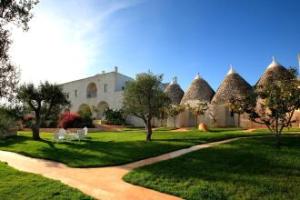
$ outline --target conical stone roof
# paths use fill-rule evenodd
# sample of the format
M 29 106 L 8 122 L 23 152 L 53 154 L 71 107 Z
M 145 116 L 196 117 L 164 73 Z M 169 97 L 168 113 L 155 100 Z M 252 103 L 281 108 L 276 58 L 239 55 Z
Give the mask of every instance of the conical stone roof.
M 256 84 L 256 86 L 261 86 L 265 85 L 268 81 L 272 80 L 276 80 L 277 79 L 281 76 L 285 74 L 287 74 L 290 72 L 287 69 L 278 62 L 276 61 L 274 57 L 272 61 L 265 71 Z
M 177 78 L 175 77 L 172 82 L 168 85 L 164 91 L 171 100 L 171 103 L 176 105 L 180 104 L 181 101 L 183 96 L 184 96 L 184 92 L 181 88 L 177 82 Z
M 197 100 L 210 102 L 214 94 L 214 92 L 210 85 L 202 78 L 198 74 L 194 80 L 192 82 L 189 88 L 185 94 L 182 99 L 181 104 L 185 104 L 189 102 L 189 101 L 193 101 Z
M 219 87 L 215 95 L 212 100 L 213 105 L 214 104 L 223 104 L 228 102 L 231 98 L 236 97 L 240 97 L 245 96 L 251 92 L 252 88 L 250 84 L 243 78 L 237 73 L 234 71 L 232 67 L 231 68 L 222 83 Z

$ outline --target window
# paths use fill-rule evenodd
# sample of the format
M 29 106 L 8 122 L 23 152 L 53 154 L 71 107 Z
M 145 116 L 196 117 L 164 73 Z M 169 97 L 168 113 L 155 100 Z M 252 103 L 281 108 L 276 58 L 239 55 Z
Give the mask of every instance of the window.
M 77 97 L 78 95 L 78 91 L 76 89 L 74 92 L 74 96 Z
M 106 93 L 108 89 L 108 85 L 106 84 L 104 84 L 104 93 Z
M 89 84 L 87 88 L 87 98 L 93 98 L 97 97 L 97 88 L 96 84 L 92 82 L 92 83 Z

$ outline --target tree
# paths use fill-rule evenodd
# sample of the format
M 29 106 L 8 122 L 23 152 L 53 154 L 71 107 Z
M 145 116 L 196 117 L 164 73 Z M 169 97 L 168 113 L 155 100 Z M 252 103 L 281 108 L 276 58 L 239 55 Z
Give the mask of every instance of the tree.
M 168 116 L 173 118 L 174 127 L 176 128 L 176 117 L 185 110 L 185 106 L 183 105 L 177 105 L 173 104 L 171 105 L 167 108 L 166 112 Z
M 212 125 L 215 126 L 217 122 L 217 115 L 216 111 L 217 112 L 214 105 L 210 104 L 208 107 L 208 116 L 212 122 Z
M 39 131 L 42 123 L 46 120 L 53 114 L 53 110 L 57 111 L 57 110 L 61 111 L 66 106 L 70 105 L 70 103 L 67 99 L 67 95 L 63 93 L 62 89 L 59 85 L 53 84 L 48 83 L 50 82 L 45 82 L 36 87 L 32 84 L 23 85 L 19 88 L 17 96 L 18 99 L 35 114 L 34 122 L 32 126 L 33 139 L 38 140 L 40 139 Z
M 196 125 L 197 127 L 199 123 L 198 122 L 198 118 L 203 115 L 205 114 L 206 110 L 208 110 L 208 106 L 207 102 L 203 101 L 195 101 L 197 102 L 192 105 L 188 104 L 188 108 L 195 116 L 196 121 Z
M 117 125 L 125 125 L 126 121 L 124 115 L 124 111 L 122 109 L 118 109 L 112 110 L 114 109 L 107 108 L 104 112 L 105 120 L 106 120 L 108 124 Z
M 240 125 L 240 122 L 241 114 L 245 113 L 244 112 L 243 108 L 244 106 L 245 100 L 244 102 L 244 97 L 233 97 L 230 99 L 229 100 L 228 104 L 229 110 L 231 113 L 233 118 L 235 113 L 238 115 L 238 121 L 237 126 L 239 129 Z
M 166 107 L 170 105 L 170 100 L 167 96 L 163 91 L 161 85 L 162 87 L 162 81 L 163 75 L 155 75 L 150 72 L 144 73 L 136 75 L 136 80 L 128 82 L 125 88 L 124 93 L 124 98 L 123 103 L 124 107 L 123 110 L 127 113 L 135 116 L 143 120 L 146 127 L 147 131 L 146 141 L 151 141 L 152 131 L 152 127 L 151 120 L 155 117 L 159 117 L 161 109 Z
M 16 67 L 11 63 L 10 58 L 8 54 L 9 49 L 12 42 L 11 39 L 11 29 L 12 25 L 23 28 L 24 32 L 28 30 L 28 23 L 32 17 L 31 11 L 33 8 L 38 2 L 37 0 L 27 0 L 23 1 L 15 0 L 1 0 L 0 3 L 0 98 L 9 97 L 16 92 L 16 87 L 18 83 L 18 73 Z
M 251 94 L 243 100 L 244 102 L 242 105 L 244 111 L 249 114 L 250 120 L 256 123 L 266 125 L 270 132 L 274 134 L 276 138 L 276 144 L 279 148 L 281 144 L 280 139 L 284 127 L 288 127 L 291 125 L 293 116 L 295 111 L 300 108 L 300 95 L 299 82 L 297 79 L 296 70 L 291 68 L 289 71 L 290 73 L 278 75 L 280 76 L 275 79 L 270 79 L 266 84 L 257 86 L 252 94 Z
M 166 122 L 168 116 L 167 115 L 167 110 L 168 108 L 166 107 L 162 107 L 164 108 L 161 108 L 159 112 L 160 112 L 157 118 L 158 119 L 160 120 L 160 127 L 163 127 L 167 125 Z

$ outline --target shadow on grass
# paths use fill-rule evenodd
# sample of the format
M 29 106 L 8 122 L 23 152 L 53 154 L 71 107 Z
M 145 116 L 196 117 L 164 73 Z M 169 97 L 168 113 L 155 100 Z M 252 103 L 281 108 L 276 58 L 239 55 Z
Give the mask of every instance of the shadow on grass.
M 0 147 L 4 147 L 16 144 L 17 143 L 19 144 L 24 143 L 30 140 L 33 140 L 28 138 L 29 137 L 21 136 L 13 136 L 8 138 L 7 138 L 3 140 L 0 140 Z
M 138 141 L 112 142 L 92 140 L 75 141 L 69 142 L 70 141 L 56 143 L 50 140 L 44 140 L 34 141 L 31 137 L 21 136 L 17 136 L 0 142 L 0 147 L 4 150 L 13 151 L 27 156 L 61 162 L 72 167 L 93 167 L 119 165 L 155 156 L 189 146 L 192 144 L 182 142 L 162 141 L 152 142 Z
M 180 149 L 189 147 L 194 145 L 237 137 L 237 134 L 217 135 L 215 138 L 208 134 L 201 138 L 196 138 L 194 136 L 183 138 L 171 138 L 161 139 L 159 138 L 155 139 L 151 142 L 140 141 L 121 141 L 117 142 L 111 141 L 104 141 L 87 139 L 80 142 L 76 141 L 68 142 L 53 142 L 52 140 L 48 139 L 37 141 L 32 140 L 32 138 L 27 136 L 17 136 L 0 142 L 0 148 L 5 150 L 17 152 L 28 156 L 61 162 L 73 167 L 95 167 L 119 165 L 136 161 L 174 151 Z
M 217 196 L 219 191 L 225 191 L 222 195 L 229 196 L 238 192 L 244 195 L 241 191 L 251 191 L 257 195 L 266 195 L 273 192 L 283 193 L 289 190 L 289 186 L 291 191 L 296 190 L 298 186 L 292 184 L 299 181 L 300 173 L 300 136 L 286 136 L 282 138 L 283 147 L 279 150 L 274 147 L 274 138 L 269 137 L 261 138 L 244 139 L 212 148 L 205 149 L 185 155 L 181 157 L 140 168 L 130 173 L 123 178 L 127 181 L 161 191 L 173 194 L 189 199 L 198 199 L 208 190 L 213 190 L 218 187 L 218 191 L 214 191 Z M 204 193 L 198 193 L 204 189 Z M 287 184 L 290 180 L 291 184 Z M 239 198 L 239 195 L 234 198 Z
M 32 138 L 24 136 L 12 136 L 14 137 L 10 137 L 4 140 L 0 140 L 0 147 L 8 147 L 12 145 L 25 143 L 28 142 L 40 142 L 46 144 L 52 148 L 56 148 L 54 146 L 54 142 L 53 142 L 49 140 L 42 139 L 38 140 L 33 140 Z

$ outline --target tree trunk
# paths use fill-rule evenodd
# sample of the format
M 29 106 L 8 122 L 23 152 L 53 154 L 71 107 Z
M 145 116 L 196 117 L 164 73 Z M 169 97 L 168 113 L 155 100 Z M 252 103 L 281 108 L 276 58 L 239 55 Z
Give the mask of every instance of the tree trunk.
M 281 147 L 281 142 L 280 133 L 276 133 L 276 146 L 279 150 Z
M 174 116 L 173 119 L 173 126 L 176 130 L 176 120 L 177 116 Z
M 38 114 L 36 114 L 36 122 L 33 126 L 32 124 L 32 135 L 34 140 L 38 140 L 42 139 L 40 137 L 40 130 L 41 120 Z
M 239 112 L 238 114 L 238 124 L 237 125 L 239 129 L 240 127 L 240 118 L 241 114 Z
M 146 141 L 151 141 L 152 132 L 152 128 L 151 119 L 147 119 L 147 132 Z
M 40 126 L 37 124 L 36 124 L 32 126 L 32 135 L 34 140 L 40 140 L 41 139 L 40 136 Z
M 276 114 L 275 128 L 276 140 L 276 147 L 279 149 L 281 145 L 280 137 L 279 126 L 278 120 L 279 120 Z

